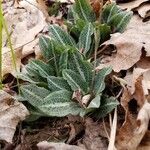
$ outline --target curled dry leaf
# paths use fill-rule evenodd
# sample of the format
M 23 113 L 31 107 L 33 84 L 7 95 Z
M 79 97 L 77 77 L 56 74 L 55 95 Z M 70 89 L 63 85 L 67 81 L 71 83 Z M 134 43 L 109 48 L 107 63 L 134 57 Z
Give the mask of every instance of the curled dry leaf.
M 19 122 L 24 120 L 27 115 L 29 115 L 29 113 L 25 106 L 21 103 L 13 99 L 13 97 L 7 93 L 1 90 L 0 93 L 0 140 L 4 140 L 8 142 L 12 143 L 12 141 L 16 128 L 16 127 Z
M 142 48 L 144 47 L 145 52 L 146 50 L 146 56 L 150 56 L 150 40 L 149 42 L 150 37 L 149 30 L 150 22 L 147 22 L 143 23 L 141 19 L 137 16 L 133 16 L 129 25 L 126 31 L 123 33 L 122 34 L 118 33 L 112 34 L 111 39 L 105 42 L 104 44 L 106 45 L 110 45 L 110 44 L 115 46 L 117 50 L 117 53 L 112 56 L 105 57 L 102 61 L 103 63 L 98 66 L 97 69 L 100 69 L 104 67 L 111 66 L 112 66 L 114 71 L 117 72 L 121 71 L 122 70 L 127 70 L 139 61 L 142 53 Z M 138 23 L 138 27 L 137 25 Z
M 57 143 L 44 141 L 39 143 L 38 142 L 37 146 L 39 150 L 86 150 L 83 148 L 81 148 L 77 146 L 65 144 L 66 143 Z

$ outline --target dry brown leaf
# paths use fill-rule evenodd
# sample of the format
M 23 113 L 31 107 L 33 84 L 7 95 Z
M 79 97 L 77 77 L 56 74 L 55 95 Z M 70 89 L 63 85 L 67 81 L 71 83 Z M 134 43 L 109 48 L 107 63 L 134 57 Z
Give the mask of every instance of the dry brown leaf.
M 13 37 L 15 40 L 14 44 L 16 49 L 17 46 L 18 47 L 23 46 L 23 45 L 33 41 L 37 35 L 38 34 L 43 30 L 46 25 L 45 18 L 40 10 L 35 7 L 37 5 L 35 4 L 34 4 L 35 6 L 25 1 L 21 1 L 20 3 L 20 7 L 23 7 L 26 11 L 23 15 L 22 13 L 22 17 L 18 18 L 22 21 L 17 22 L 15 25 L 15 29 L 13 31 Z M 18 15 L 20 15 L 19 13 Z
M 13 97 L 7 93 L 1 90 L 0 93 L 0 140 L 4 140 L 8 142 L 12 143 L 12 141 L 18 122 L 23 121 L 28 114 L 29 116 L 29 113 L 25 106 L 21 103 L 13 99 Z
M 2 50 L 2 74 L 3 76 L 9 73 L 13 74 L 15 77 L 16 73 L 15 67 L 13 63 L 12 56 L 10 49 L 6 47 L 3 47 Z M 14 51 L 15 53 L 15 58 L 16 58 L 15 60 L 16 64 L 16 68 L 18 72 L 20 71 L 21 61 L 21 50 L 16 50 Z
M 127 3 L 122 3 L 118 5 L 123 9 L 126 9 L 131 10 L 138 7 L 145 2 L 149 1 L 150 0 L 133 0 Z
M 22 58 L 23 58 L 35 52 L 35 48 L 37 44 L 38 46 L 38 41 L 40 40 L 36 39 L 34 40 L 28 44 L 23 47 L 22 50 Z
M 128 86 L 128 90 L 129 89 L 131 94 L 133 94 L 135 91 L 135 84 L 137 80 L 140 76 L 143 76 L 142 84 L 143 92 L 144 90 L 144 95 L 148 95 L 148 90 L 150 89 L 149 85 L 150 79 L 150 69 L 134 68 L 133 73 L 128 73 L 124 79 L 125 79 Z M 140 94 L 139 94 L 140 96 L 142 95 Z
M 57 143 L 44 141 L 39 143 L 38 142 L 37 146 L 39 150 L 84 150 L 86 149 L 77 146 L 65 144 L 66 143 Z
M 148 69 L 150 68 L 150 57 L 141 57 L 140 62 L 139 60 L 136 64 L 137 68 Z
M 101 135 L 105 135 L 106 138 L 107 136 L 103 126 L 99 126 L 101 125 L 95 122 L 93 122 L 93 120 L 89 118 L 88 117 L 85 121 L 85 134 L 80 145 L 84 147 L 86 148 L 84 149 L 91 150 L 101 150 L 99 149 L 107 150 L 107 148 L 106 139 L 101 136 Z
M 9 28 L 13 31 L 12 36 L 14 48 L 16 48 L 22 46 L 23 46 L 28 43 L 33 41 L 38 33 L 43 30 L 44 27 L 46 26 L 45 17 L 44 17 L 42 12 L 38 9 L 34 0 L 31 0 L 28 2 L 24 0 L 20 2 L 19 5 L 22 9 L 20 10 L 19 8 L 17 9 L 12 6 L 7 8 L 8 10 L 5 16 L 5 18 L 8 24 Z
M 150 148 L 150 131 L 147 131 L 139 146 L 137 149 L 138 150 L 149 150 Z
M 46 1 L 42 0 L 37 0 L 38 6 L 38 8 L 42 11 L 46 18 L 49 17 L 48 11 L 48 7 L 46 5 Z
M 121 103 L 126 112 L 126 116 L 125 121 L 119 131 L 117 135 L 116 142 L 116 146 L 118 150 L 124 149 L 133 150 L 137 149 L 139 146 L 144 136 L 148 129 L 148 126 L 150 118 L 150 103 L 147 101 L 146 96 L 146 95 L 150 94 L 148 92 L 149 87 L 148 86 L 143 84 L 143 82 L 146 82 L 150 80 L 150 74 L 149 70 L 145 70 L 137 68 L 135 72 L 137 72 L 132 74 L 132 83 L 134 80 L 134 84 L 129 86 L 134 86 L 134 90 L 132 91 L 133 93 L 130 92 L 130 89 L 124 88 L 124 91 L 121 99 Z M 134 98 L 140 108 L 139 112 L 138 110 L 137 118 L 135 112 L 130 112 L 129 109 L 129 102 Z M 138 106 L 133 106 L 132 104 L 132 107 L 136 107 Z
M 150 29 L 149 31 L 150 22 L 147 22 L 143 23 L 141 19 L 137 16 L 133 16 L 135 17 L 132 17 L 131 21 L 127 29 L 124 33 L 120 34 L 121 33 L 116 33 L 112 35 L 110 40 L 109 40 L 104 43 L 105 45 L 109 45 L 111 44 L 115 45 L 117 49 L 117 53 L 112 55 L 112 56 L 105 57 L 102 61 L 103 64 L 101 64 L 96 68 L 99 69 L 100 69 L 107 66 L 112 66 L 114 71 L 117 72 L 118 72 L 121 70 L 127 70 L 139 61 L 142 53 L 142 48 L 144 47 L 146 52 L 146 56 L 150 56 L 150 40 L 149 42 L 150 36 Z M 138 23 L 138 27 L 137 25 Z
M 144 18 L 148 17 L 148 13 L 150 10 L 150 3 L 145 3 L 145 4 L 136 9 L 141 17 Z
M 37 36 L 44 28 L 46 26 L 45 17 L 44 17 L 42 12 L 37 8 L 37 4 L 35 0 L 31 0 L 28 2 L 24 0 L 19 3 L 19 7 L 23 8 L 22 9 L 13 7 L 12 5 L 8 6 L 5 10 L 5 17 L 8 27 L 9 31 L 12 32 L 11 36 L 13 47 L 15 51 L 14 51 L 16 55 L 16 62 L 17 70 L 19 71 L 21 63 L 21 59 L 29 55 L 34 52 L 38 55 L 37 58 L 41 57 L 40 56 L 40 52 L 38 45 L 38 40 Z M 12 57 L 10 51 L 11 50 L 6 47 L 3 47 L 3 76 L 7 74 L 8 73 L 10 73 L 14 75 L 14 68 L 12 65 Z M 7 39 L 7 38 L 5 35 L 3 38 L 3 46 L 6 45 Z

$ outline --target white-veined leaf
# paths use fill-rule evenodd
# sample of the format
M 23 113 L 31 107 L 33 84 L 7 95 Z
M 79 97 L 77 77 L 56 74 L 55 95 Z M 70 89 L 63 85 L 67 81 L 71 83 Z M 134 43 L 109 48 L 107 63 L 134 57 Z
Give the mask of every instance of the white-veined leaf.
M 53 47 L 52 43 L 49 38 L 47 38 L 43 36 L 42 35 L 39 39 L 39 45 L 41 50 L 44 57 L 45 58 L 48 60 L 53 57 L 52 52 Z
M 34 60 L 36 59 L 30 61 L 30 68 L 31 66 L 32 70 L 34 70 L 38 71 L 39 75 L 44 78 L 47 78 L 48 75 L 53 75 L 53 71 L 51 67 L 50 69 L 50 66 L 42 61 L 40 60 Z
M 61 74 L 63 69 L 67 69 L 68 63 L 68 50 L 66 50 L 63 52 L 62 53 L 59 60 L 59 73 Z
M 92 24 L 90 23 L 88 23 L 83 29 L 80 34 L 79 39 L 79 50 L 83 50 L 83 54 L 85 54 L 86 56 L 86 54 L 90 49 L 91 44 L 92 40 L 92 36 L 94 33 L 94 29 Z
M 64 90 L 68 90 L 71 91 L 71 89 L 66 80 L 61 77 L 49 76 L 47 77 L 48 85 L 49 89 L 52 91 Z
M 88 62 L 83 60 L 82 56 L 79 54 L 77 53 L 79 52 L 70 52 L 69 55 L 69 61 L 68 66 L 69 64 L 69 69 L 70 69 L 79 74 L 88 84 L 89 85 L 91 84 L 92 76 L 93 75 L 92 70 L 92 65 Z
M 88 86 L 86 82 L 80 75 L 73 71 L 69 69 L 64 69 L 62 73 L 63 73 L 63 77 L 68 83 L 71 87 L 72 90 L 74 91 L 81 90 L 84 94 L 88 92 Z
M 111 97 L 107 98 L 102 98 L 101 102 L 101 106 L 99 107 L 95 114 L 96 116 L 96 117 L 100 118 L 104 117 L 109 113 L 115 108 L 116 108 L 119 103 L 116 99 L 115 97 Z
M 65 116 L 70 114 L 74 115 L 78 115 L 82 110 L 82 108 L 76 103 L 71 100 L 72 94 L 73 93 L 65 90 L 59 90 L 61 91 L 57 91 L 53 92 L 47 96 L 44 100 L 44 102 L 42 106 L 40 108 L 41 111 L 50 116 L 55 116 L 60 117 Z
M 74 7 L 74 11 L 77 13 L 80 18 L 81 19 L 82 19 L 88 22 L 92 22 L 96 21 L 96 18 L 93 10 L 92 9 L 92 8 L 88 0 L 75 0 L 74 6 L 72 7 Z
M 54 25 L 50 25 L 49 28 L 51 38 L 52 38 L 56 41 L 60 43 L 64 46 L 70 45 L 71 46 L 77 47 L 75 42 L 73 38 L 66 32 L 62 30 L 59 26 Z
M 29 84 L 30 85 L 25 85 L 20 87 L 21 95 L 26 100 L 32 105 L 35 107 L 41 106 L 43 104 L 43 100 L 48 94 L 49 96 L 50 91 L 49 91 L 42 87 L 39 87 L 35 85 Z
M 105 23 L 111 26 L 112 31 L 115 32 L 123 32 L 129 22 L 131 18 L 133 13 L 131 11 L 127 12 L 129 11 L 124 11 L 119 8 L 115 3 L 111 3 L 111 4 L 106 5 L 103 10 L 102 15 L 102 19 L 103 23 Z
M 102 16 L 102 20 L 104 23 L 108 23 L 112 17 L 113 16 L 121 11 L 121 9 L 114 3 L 110 3 L 112 4 L 105 5 L 104 9 L 103 7 Z
M 133 13 L 131 12 L 119 12 L 119 13 L 113 16 L 108 23 L 108 25 L 112 26 L 113 32 L 123 32 L 125 29 L 131 18 Z
M 93 89 L 95 94 L 96 95 L 100 94 L 105 88 L 105 82 L 104 81 L 106 76 L 111 73 L 112 69 L 111 67 L 106 67 L 108 68 L 103 68 L 103 69 L 99 71 L 95 77 L 94 81 L 94 85 Z
M 93 98 L 87 108 L 89 109 L 92 108 L 99 108 L 100 107 L 100 103 L 101 97 L 100 95 L 97 95 L 94 99 Z

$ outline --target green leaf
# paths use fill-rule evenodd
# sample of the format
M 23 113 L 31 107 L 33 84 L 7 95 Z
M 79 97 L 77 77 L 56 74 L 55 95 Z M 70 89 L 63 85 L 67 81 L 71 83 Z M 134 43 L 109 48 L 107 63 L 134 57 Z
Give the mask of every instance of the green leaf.
M 19 79 L 22 79 L 23 81 L 27 81 L 34 84 L 39 84 L 42 79 L 38 78 L 33 78 L 35 77 L 30 76 L 26 73 L 21 73 L 17 74 Z
M 43 36 L 42 35 L 39 39 L 39 44 L 41 51 L 42 49 L 42 53 L 44 57 L 44 58 L 48 60 L 53 57 L 52 54 L 52 50 L 51 52 L 52 47 L 52 43 L 51 43 L 50 39 Z
M 129 11 L 124 11 L 119 8 L 115 3 L 111 3 L 113 4 L 109 4 L 104 7 L 102 14 L 102 21 L 107 24 L 110 25 L 113 32 L 123 32 L 125 29 L 131 18 L 133 13 L 131 11 L 127 12 Z
M 81 19 L 77 19 L 75 23 L 76 24 L 71 24 L 67 23 L 67 26 L 69 29 L 70 34 L 74 36 L 72 37 L 76 37 L 78 39 L 81 32 L 87 23 L 87 22 Z
M 82 108 L 76 103 L 72 101 L 71 102 L 72 92 L 66 91 L 67 90 L 63 90 L 59 91 L 53 92 L 47 96 L 44 100 L 44 102 L 42 106 L 41 104 L 40 110 L 46 114 L 50 116 L 55 116 L 60 117 L 65 116 L 70 114 L 74 115 L 78 115 L 82 110 Z
M 63 46 L 58 44 L 58 43 L 54 41 L 49 39 L 50 38 L 42 37 L 41 37 L 39 41 L 40 48 L 42 51 L 43 55 L 46 60 L 51 66 L 52 69 L 52 67 L 54 68 L 53 70 L 54 74 L 53 72 L 54 75 L 55 73 L 58 74 L 58 63 L 59 57 L 61 53 L 62 50 L 64 50 L 64 47 Z
M 67 19 L 68 21 L 73 23 L 76 22 L 77 18 L 78 20 L 79 18 L 78 14 L 75 12 L 75 10 L 73 6 L 70 6 L 69 10 L 68 8 L 68 12 Z
M 59 73 L 61 74 L 63 69 L 67 69 L 68 63 L 68 50 L 66 50 L 63 52 L 62 53 L 59 60 Z
M 70 69 L 79 74 L 88 84 L 89 85 L 91 84 L 93 72 L 92 74 L 92 65 L 87 61 L 83 60 L 83 57 L 77 52 L 70 52 L 69 55 L 69 60 L 68 64 L 69 68 Z
M 51 91 L 66 90 L 67 90 L 71 91 L 70 87 L 65 79 L 61 78 L 63 77 L 48 76 L 47 78 L 48 86 Z
M 64 46 L 66 47 L 68 45 L 75 47 L 77 47 L 77 46 L 73 38 L 66 32 L 62 30 L 63 29 L 58 26 L 54 25 L 50 25 L 49 28 L 51 38 L 52 38 L 56 41 L 60 43 Z
M 38 71 L 39 75 L 44 78 L 47 78 L 48 75 L 53 75 L 53 71 L 51 67 L 50 69 L 50 66 L 42 61 L 40 60 L 36 60 L 34 59 L 30 61 L 30 64 L 29 64 L 32 69 L 33 70 Z
M 46 90 L 45 88 L 36 86 L 37 85 L 28 84 L 30 85 L 25 85 L 20 87 L 21 95 L 24 99 L 28 101 L 29 103 L 35 107 L 41 106 L 43 104 L 43 100 L 48 94 L 49 96 L 50 91 Z
M 69 69 L 65 69 L 64 71 L 63 69 L 63 77 L 68 83 L 71 87 L 72 90 L 74 91 L 81 90 L 84 94 L 87 93 L 88 89 L 88 86 L 86 82 L 80 75 L 73 71 Z
M 94 99 L 93 98 L 87 108 L 89 109 L 90 108 L 99 108 L 100 104 L 101 96 L 99 95 L 97 95 Z
M 80 18 L 88 22 L 92 22 L 96 21 L 96 18 L 93 10 L 92 9 L 92 8 L 88 0 L 75 0 L 74 6 L 72 7 L 74 7 L 74 11 L 78 14 L 79 18 Z
M 121 32 L 122 33 L 125 29 L 131 18 L 133 13 L 131 12 L 121 12 L 117 14 L 112 17 L 108 23 L 108 25 L 111 25 L 113 29 L 113 32 Z
M 109 39 L 110 37 L 111 31 L 110 26 L 109 26 L 105 24 L 102 24 L 98 26 L 98 27 L 100 34 L 100 44 Z
M 108 68 L 103 68 L 103 69 L 99 71 L 95 77 L 94 81 L 94 85 L 93 89 L 95 94 L 96 95 L 100 94 L 105 88 L 105 82 L 104 81 L 106 76 L 111 73 L 112 69 L 111 67 L 106 67 Z
M 100 118 L 104 117 L 109 113 L 115 108 L 116 108 L 119 103 L 116 99 L 115 97 L 111 97 L 107 98 L 106 97 L 102 99 L 101 102 L 101 107 L 100 105 L 99 109 L 97 109 L 95 114 L 96 116 L 96 117 Z
M 121 9 L 115 4 L 117 3 L 110 3 L 112 4 L 105 5 L 105 7 L 103 9 L 102 16 L 102 20 L 104 23 L 108 23 L 112 17 L 113 16 L 121 11 Z
M 83 54 L 85 54 L 86 56 L 86 54 L 90 49 L 91 44 L 92 40 L 92 36 L 94 33 L 94 29 L 92 24 L 90 23 L 88 23 L 83 29 L 81 32 L 80 36 L 79 37 L 79 50 L 83 50 Z

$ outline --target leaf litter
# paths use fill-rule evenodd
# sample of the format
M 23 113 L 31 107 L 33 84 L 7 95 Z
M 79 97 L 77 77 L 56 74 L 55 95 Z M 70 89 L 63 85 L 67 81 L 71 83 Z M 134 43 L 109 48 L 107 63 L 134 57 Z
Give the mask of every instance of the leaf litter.
M 101 62 L 103 63 L 98 66 L 97 69 L 111 65 L 113 68 L 114 72 L 117 72 L 119 77 L 120 71 L 125 70 L 126 74 L 123 80 L 127 84 L 122 87 L 123 91 L 120 101 L 125 113 L 125 119 L 123 124 L 118 123 L 120 128 L 117 128 L 115 147 L 118 149 L 127 149 L 131 150 L 138 149 L 150 149 L 150 133 L 149 129 L 150 111 L 150 92 L 149 94 L 150 86 L 150 50 L 149 52 L 150 44 L 149 40 L 150 38 L 150 21 L 143 22 L 143 19 L 148 18 L 149 6 L 146 0 L 137 0 L 130 2 L 120 4 L 121 8 L 133 10 L 138 12 L 139 16 L 135 15 L 133 17 L 125 32 L 121 34 L 118 33 L 112 34 L 111 39 L 102 44 L 105 45 L 114 45 L 116 48 L 116 54 L 112 54 L 112 56 L 104 56 Z M 12 37 L 14 46 L 16 50 L 17 63 L 18 71 L 21 66 L 21 59 L 32 53 L 36 53 L 38 58 L 40 55 L 38 49 L 37 40 L 38 34 L 43 31 L 46 25 L 46 18 L 43 11 L 41 11 L 34 6 L 25 1 L 19 4 L 19 7 L 24 7 L 27 13 L 16 8 L 15 9 L 11 8 L 5 16 L 6 20 L 10 20 L 8 23 L 9 31 L 13 31 Z M 70 133 L 67 131 L 68 144 L 50 142 L 48 137 L 43 139 L 37 138 L 34 144 L 40 149 L 48 149 L 52 148 L 59 149 L 85 149 L 90 150 L 103 149 L 107 149 L 109 139 L 103 126 L 101 120 L 100 122 L 96 122 L 89 118 L 82 122 L 80 119 L 72 119 L 75 121 L 68 126 L 68 122 L 66 126 L 70 128 Z M 23 104 L 14 101 L 11 96 L 5 93 L 6 97 L 10 99 L 14 105 L 15 111 L 7 105 L 9 111 L 6 114 L 4 109 L 6 105 L 2 96 L 0 95 L 2 99 L 2 111 L 0 111 L 3 119 L 8 121 L 6 123 L 2 121 L 4 120 L 0 118 L 0 126 L 7 124 L 11 124 L 12 128 L 8 126 L 5 134 L 3 134 L 4 130 L 0 130 L 1 134 L 0 138 L 11 143 L 18 122 L 23 121 L 28 114 L 28 112 Z M 15 74 L 9 57 L 8 56 L 4 64 L 3 76 L 9 73 Z M 106 120 L 108 134 L 110 135 L 110 128 Z M 76 124 L 80 123 L 81 125 L 76 127 L 82 129 L 80 130 L 75 128 Z M 13 117 L 16 119 L 13 120 L 5 119 Z M 28 130 L 25 135 L 25 139 L 29 134 Z M 56 132 L 59 131 L 59 127 L 55 127 Z M 4 48 L 8 54 L 8 48 L 4 47 Z M 30 142 L 34 137 L 34 136 L 28 139 Z M 15 29 L 11 30 L 13 25 L 15 25 Z M 21 19 L 20 17 L 19 13 L 23 14 Z M 40 133 L 39 136 L 41 135 L 40 130 L 35 131 Z M 46 132 L 51 133 L 53 129 Z M 6 44 L 7 39 L 5 39 L 4 45 Z M 9 5 L 6 9 L 13 6 Z M 73 146 L 69 144 L 77 145 L 79 146 Z M 6 54 L 3 54 L 4 59 Z M 5 70 L 7 66 L 9 69 Z M 42 143 L 39 139 L 44 141 Z M 33 14 L 30 17 L 29 14 Z M 65 129 L 65 125 L 64 127 L 61 129 Z M 16 113 L 21 111 L 21 113 Z M 65 137 L 61 138 L 61 140 Z

